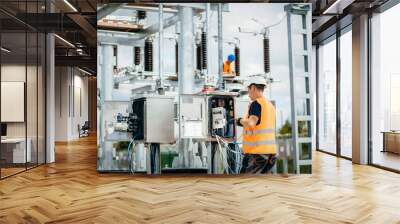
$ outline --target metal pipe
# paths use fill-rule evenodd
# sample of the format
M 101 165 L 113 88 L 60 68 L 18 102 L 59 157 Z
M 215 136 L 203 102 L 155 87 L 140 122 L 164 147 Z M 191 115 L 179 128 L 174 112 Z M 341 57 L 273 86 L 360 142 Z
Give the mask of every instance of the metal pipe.
M 193 32 L 194 28 L 193 21 L 193 8 L 186 6 L 180 6 L 179 9 L 179 14 L 178 12 L 180 22 L 181 32 L 179 36 L 179 45 L 180 43 L 179 52 L 179 59 L 178 63 L 179 67 L 178 75 L 179 85 L 179 94 L 191 94 L 193 91 L 195 79 L 194 81 L 194 37 Z
M 102 67 L 102 78 L 106 84 L 103 89 L 104 93 L 104 100 L 112 100 L 112 92 L 114 84 L 113 83 L 113 69 L 112 60 L 114 53 L 114 49 L 113 45 L 104 44 L 103 46 L 102 44 L 102 61 L 101 59 Z
M 162 89 L 163 87 L 162 77 L 163 73 L 163 61 L 162 57 L 163 47 L 164 29 L 163 25 L 160 24 L 163 24 L 163 4 L 159 4 L 159 41 L 158 46 L 159 44 L 158 54 L 159 72 L 158 76 L 159 82 L 158 81 L 159 86 L 157 86 L 158 89 Z
M 206 14 L 206 18 L 205 22 L 204 31 L 206 34 L 206 43 L 205 45 L 206 49 L 210 49 L 209 46 L 209 41 L 207 41 L 211 38 L 209 32 L 210 14 L 210 3 L 206 3 L 206 8 L 205 12 Z M 206 68 L 205 72 L 207 76 L 209 75 L 210 67 L 210 62 L 209 51 L 207 50 L 205 57 L 207 58 L 206 63 Z
M 176 40 L 175 47 L 175 67 L 176 75 L 178 75 L 179 67 L 178 68 L 178 64 L 179 58 L 178 60 L 179 54 L 179 46 L 177 41 Z
M 178 72 L 179 94 L 179 103 L 182 99 L 182 94 L 192 94 L 193 92 L 195 79 L 194 76 L 194 35 L 193 33 L 194 29 L 193 18 L 194 13 L 192 8 L 187 6 L 179 6 L 179 10 L 178 14 L 180 23 L 179 46 L 179 58 L 178 62 L 179 68 Z M 179 144 L 179 153 L 183 158 L 183 167 L 188 167 L 188 151 L 185 143 L 187 143 L 188 139 L 182 139 L 182 121 L 183 117 L 179 115 Z M 180 103 L 179 105 L 179 110 L 181 113 Z
M 177 24 L 175 26 L 175 32 L 176 36 L 175 43 L 176 41 L 175 46 L 175 68 L 176 74 L 178 77 L 179 66 L 179 62 L 178 64 L 179 58 L 179 50 L 180 46 L 179 45 L 179 41 L 178 39 L 180 35 L 180 24 L 178 21 Z
M 218 89 L 222 90 L 226 89 L 225 88 L 223 80 L 223 46 L 222 21 L 222 3 L 218 3 L 218 72 Z
M 291 33 L 292 29 L 291 24 L 291 13 L 288 11 L 286 11 L 287 15 L 287 19 L 288 41 L 288 45 L 289 67 L 289 74 L 290 86 L 291 108 L 291 113 L 292 131 L 293 129 L 292 137 L 292 141 L 294 152 L 294 161 L 295 173 L 299 175 L 300 172 L 298 168 L 298 151 L 296 150 L 298 147 L 298 142 L 297 141 L 298 137 L 297 126 L 296 114 L 295 89 L 294 66 L 293 59 L 294 61 L 294 56 L 292 46 L 292 37 Z

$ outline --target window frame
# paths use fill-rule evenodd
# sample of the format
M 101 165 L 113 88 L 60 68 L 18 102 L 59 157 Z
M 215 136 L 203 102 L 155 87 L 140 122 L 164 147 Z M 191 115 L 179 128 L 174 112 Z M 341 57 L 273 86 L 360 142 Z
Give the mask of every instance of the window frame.
M 341 103 L 341 88 L 340 90 L 341 82 L 341 70 L 340 61 L 341 57 L 340 52 L 340 48 L 341 36 L 347 33 L 352 31 L 352 23 L 348 23 L 345 27 L 341 28 L 342 29 L 337 28 L 336 32 L 324 39 L 318 41 L 316 45 L 316 56 L 315 60 L 316 66 L 316 151 L 322 152 L 331 155 L 348 160 L 352 160 L 352 158 L 342 155 L 341 144 L 341 119 L 340 115 L 341 109 L 340 107 Z M 320 66 L 319 61 L 320 57 L 319 52 L 320 45 L 328 43 L 331 41 L 336 41 L 336 62 L 335 60 L 336 68 L 336 152 L 334 153 L 328 151 L 320 148 L 319 135 L 319 120 L 320 122 L 319 114 L 320 106 L 319 101 L 320 95 L 319 90 L 320 80 L 319 68 Z

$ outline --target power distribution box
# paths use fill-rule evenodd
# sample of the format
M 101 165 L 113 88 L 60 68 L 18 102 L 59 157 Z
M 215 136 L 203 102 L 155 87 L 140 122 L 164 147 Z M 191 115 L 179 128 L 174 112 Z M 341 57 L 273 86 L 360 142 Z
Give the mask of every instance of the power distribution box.
M 148 96 L 140 98 L 134 99 L 132 102 L 132 111 L 130 115 L 130 130 L 132 131 L 132 135 L 135 141 L 142 141 L 146 143 L 171 143 L 175 142 L 174 129 L 174 97 L 166 96 L 157 95 L 153 96 Z
M 234 138 L 236 133 L 235 120 L 235 106 L 234 102 L 236 94 L 234 93 L 228 93 L 212 92 L 214 93 L 190 94 L 181 96 L 179 106 L 179 118 L 181 121 L 180 132 L 182 138 L 207 139 L 212 139 L 216 137 L 216 135 L 226 138 Z

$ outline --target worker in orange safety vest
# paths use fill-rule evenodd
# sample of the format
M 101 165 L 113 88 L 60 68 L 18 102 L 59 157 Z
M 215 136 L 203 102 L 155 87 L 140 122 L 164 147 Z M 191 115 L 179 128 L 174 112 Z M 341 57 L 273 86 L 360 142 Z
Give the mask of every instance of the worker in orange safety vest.
M 229 76 L 233 74 L 234 74 L 234 73 L 231 66 L 232 64 L 235 60 L 235 56 L 233 54 L 229 54 L 231 55 L 228 55 L 227 60 L 224 62 L 223 67 L 223 74 Z
M 275 138 L 275 127 L 276 113 L 274 105 L 264 97 L 263 92 L 267 84 L 265 78 L 261 76 L 251 77 L 247 85 L 249 96 L 252 102 L 249 107 L 248 114 L 244 117 L 236 120 L 237 125 L 243 126 L 243 151 L 244 155 L 241 172 L 244 173 L 268 173 L 274 165 L 276 161 L 277 148 Z

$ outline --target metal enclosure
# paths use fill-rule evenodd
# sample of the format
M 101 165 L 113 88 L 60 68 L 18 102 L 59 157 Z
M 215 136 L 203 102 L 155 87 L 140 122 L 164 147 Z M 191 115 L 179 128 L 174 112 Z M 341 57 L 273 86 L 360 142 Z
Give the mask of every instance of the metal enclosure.
M 311 46 L 310 29 L 311 13 L 309 5 L 288 4 L 284 7 L 286 12 L 288 36 L 289 73 L 290 81 L 291 112 L 292 128 L 292 139 L 294 151 L 294 161 L 295 173 L 312 173 L 312 129 L 313 125 L 312 106 L 312 100 L 310 88 L 310 84 L 311 52 L 312 54 Z M 296 46 L 296 38 L 300 38 L 302 41 L 302 46 Z M 301 21 L 302 27 L 297 27 L 295 23 L 296 19 Z M 298 83 L 304 83 L 305 85 L 302 92 Z M 301 66 L 301 70 L 295 69 L 299 64 L 305 66 Z
M 180 138 L 189 139 L 187 138 L 194 139 L 205 139 L 207 135 L 207 129 L 206 122 L 207 118 L 206 113 L 206 102 L 204 97 L 199 95 L 193 95 L 190 94 L 186 95 L 181 95 L 180 97 L 179 112 L 178 117 L 180 120 Z
M 137 114 L 140 124 L 138 124 L 142 127 L 137 130 L 143 133 L 132 133 L 137 136 L 136 140 L 147 143 L 171 143 L 175 142 L 174 131 L 174 97 L 158 95 L 155 95 L 138 98 L 133 100 L 132 105 L 132 111 L 138 111 L 138 107 L 142 107 L 143 114 L 142 112 Z
M 228 118 L 231 118 L 227 121 L 226 126 L 229 130 L 229 136 L 225 136 L 223 137 L 234 138 L 236 133 L 236 128 L 234 122 L 235 114 L 235 99 L 236 93 L 212 92 L 214 93 L 190 94 L 185 94 L 180 96 L 180 110 L 179 114 L 180 124 L 180 137 L 183 138 L 199 139 L 212 140 L 215 138 L 215 133 L 213 133 L 213 123 L 212 110 L 216 108 L 212 104 L 213 100 L 227 100 L 233 103 L 231 105 L 226 105 L 225 110 L 230 112 Z

